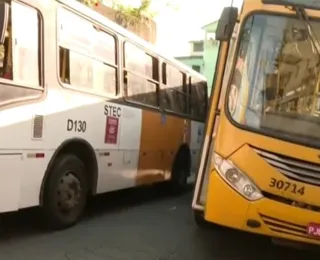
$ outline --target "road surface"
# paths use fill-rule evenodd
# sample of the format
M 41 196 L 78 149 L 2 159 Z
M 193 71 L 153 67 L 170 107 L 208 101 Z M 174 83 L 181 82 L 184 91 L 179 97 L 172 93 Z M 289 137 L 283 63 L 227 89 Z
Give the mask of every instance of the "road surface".
M 191 192 L 175 197 L 166 196 L 151 189 L 139 189 L 111 194 L 94 199 L 90 204 L 86 216 L 82 222 L 67 230 L 56 232 L 45 232 L 37 229 L 35 210 L 7 215 L 3 218 L 0 236 L 0 260 L 7 260 L 198 260 L 231 260 L 298 259 L 315 259 L 316 254 L 292 249 L 274 246 L 267 239 L 226 229 L 202 231 L 195 227 L 190 208 Z

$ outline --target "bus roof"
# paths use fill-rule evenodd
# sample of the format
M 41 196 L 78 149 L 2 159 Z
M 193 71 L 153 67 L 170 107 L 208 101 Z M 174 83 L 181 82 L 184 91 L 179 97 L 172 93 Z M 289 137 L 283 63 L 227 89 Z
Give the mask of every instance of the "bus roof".
M 319 1 L 303 0 L 262 0 L 262 2 L 266 4 L 270 4 L 286 6 L 294 6 L 303 8 L 316 10 L 320 10 L 320 3 Z
M 240 15 L 241 19 L 242 19 L 249 14 L 250 14 L 254 11 L 263 11 L 275 13 L 275 12 L 280 13 L 288 14 L 292 14 L 296 11 L 287 8 L 287 6 L 283 5 L 275 4 L 275 1 L 267 0 L 244 0 L 243 3 L 243 8 L 241 9 L 241 13 Z M 307 9 L 307 14 L 312 17 L 319 17 L 320 15 L 320 11 L 315 9 Z
M 201 74 L 193 70 L 189 67 L 181 62 L 175 59 L 171 56 L 160 51 L 160 49 L 148 42 L 142 39 L 133 33 L 127 30 L 106 17 L 81 3 L 75 0 L 57 0 L 57 2 L 69 7 L 75 11 L 89 18 L 94 20 L 104 26 L 125 37 L 151 52 L 150 54 L 155 54 L 159 56 L 182 69 L 192 75 L 202 80 L 207 81 L 205 77 Z

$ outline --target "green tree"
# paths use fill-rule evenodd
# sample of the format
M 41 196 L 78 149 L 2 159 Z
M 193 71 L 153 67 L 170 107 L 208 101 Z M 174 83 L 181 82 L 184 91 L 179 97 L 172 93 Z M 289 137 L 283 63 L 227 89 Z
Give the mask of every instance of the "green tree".
M 80 2 L 90 7 L 98 5 L 101 1 L 102 0 L 77 0 Z
M 126 6 L 120 3 L 114 1 L 114 5 L 113 8 L 118 11 L 117 12 L 116 16 L 117 22 L 126 28 L 130 26 L 134 26 L 151 18 L 154 16 L 150 11 L 151 0 L 141 0 L 141 4 L 137 7 Z
M 141 0 L 140 6 L 136 7 L 126 6 L 115 0 L 113 8 L 118 11 L 117 12 L 117 23 L 121 24 L 122 26 L 126 28 L 129 26 L 134 26 L 140 23 L 144 23 L 150 19 L 152 19 L 159 14 L 159 11 L 152 11 L 151 7 L 152 3 L 152 0 Z M 162 0 L 163 6 L 172 9 L 176 10 L 179 8 L 177 2 L 178 0 Z
M 116 11 L 116 22 L 126 28 L 131 26 L 135 26 L 142 23 L 146 23 L 149 20 L 154 18 L 160 12 L 155 12 L 151 10 L 152 0 L 141 0 L 139 7 L 134 7 L 128 6 L 121 4 L 121 0 L 113 0 L 113 7 Z M 177 10 L 179 5 L 176 3 L 182 0 L 162 0 L 163 6 L 172 9 Z M 80 2 L 90 7 L 97 6 L 102 0 L 77 0 Z

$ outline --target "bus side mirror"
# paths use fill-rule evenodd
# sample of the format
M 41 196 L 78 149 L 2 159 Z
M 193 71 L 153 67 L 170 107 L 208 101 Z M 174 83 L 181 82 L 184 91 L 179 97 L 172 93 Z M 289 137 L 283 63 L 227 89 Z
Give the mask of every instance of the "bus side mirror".
M 8 26 L 9 16 L 10 8 L 9 4 L 5 3 L 1 2 L 3 3 L 0 3 L 0 44 L 4 44 L 5 39 L 6 35 L 7 28 Z
M 238 17 L 238 8 L 234 7 L 225 7 L 223 10 L 218 23 L 216 33 L 216 40 L 221 41 L 227 41 L 231 39 Z

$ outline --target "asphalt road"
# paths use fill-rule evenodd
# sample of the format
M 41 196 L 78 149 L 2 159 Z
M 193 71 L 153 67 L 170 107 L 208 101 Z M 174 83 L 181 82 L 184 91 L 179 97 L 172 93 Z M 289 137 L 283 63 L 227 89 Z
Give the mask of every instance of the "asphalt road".
M 2 221 L 0 236 L 0 260 L 120 260 L 238 260 L 291 259 L 314 259 L 320 254 L 310 252 L 275 246 L 269 240 L 262 237 L 242 233 L 226 229 L 202 231 L 195 226 L 190 208 L 191 191 L 178 197 L 172 197 L 161 194 L 153 189 L 139 189 L 111 194 L 99 197 L 91 201 L 85 218 L 81 223 L 67 230 L 56 232 L 45 232 L 38 229 L 35 209 L 5 216 Z

